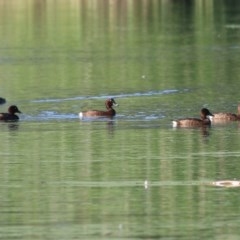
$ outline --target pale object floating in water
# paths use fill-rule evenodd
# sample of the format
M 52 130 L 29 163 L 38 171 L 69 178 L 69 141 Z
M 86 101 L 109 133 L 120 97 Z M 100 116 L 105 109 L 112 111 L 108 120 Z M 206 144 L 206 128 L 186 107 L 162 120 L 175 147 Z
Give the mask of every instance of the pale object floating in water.
M 234 180 L 221 180 L 223 181 L 218 181 L 212 182 L 212 185 L 222 187 L 240 187 L 240 181 Z
M 148 187 L 148 181 L 146 179 L 144 182 L 144 188 L 147 189 Z

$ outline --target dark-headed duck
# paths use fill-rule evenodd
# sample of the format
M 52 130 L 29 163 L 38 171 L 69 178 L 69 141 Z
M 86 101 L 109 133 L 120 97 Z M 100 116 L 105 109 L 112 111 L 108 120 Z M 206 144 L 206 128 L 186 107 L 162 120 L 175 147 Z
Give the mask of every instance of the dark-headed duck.
M 201 119 L 195 118 L 188 118 L 176 120 L 172 121 L 173 125 L 173 127 L 195 127 L 210 126 L 211 124 L 211 120 L 213 116 L 213 115 L 208 109 L 204 108 L 202 108 L 201 111 L 200 116 L 201 114 Z
M 79 114 L 80 119 L 86 118 L 103 117 L 110 117 L 110 118 L 115 116 L 116 115 L 116 111 L 113 108 L 113 106 L 117 106 L 118 105 L 113 98 L 111 98 L 106 100 L 105 105 L 107 109 L 107 111 L 97 110 L 92 110 L 81 112 Z
M 3 121 L 15 121 L 19 120 L 19 117 L 14 113 L 21 113 L 21 111 L 16 107 L 18 106 L 12 105 L 8 108 L 8 113 L 0 113 L 0 120 Z
M 5 99 L 1 97 L 0 98 L 0 104 L 2 104 L 6 103 L 6 99 Z
M 240 120 L 240 103 L 238 106 L 238 112 L 237 114 L 231 113 L 225 112 L 227 113 L 222 112 L 216 113 L 214 113 L 213 122 L 218 123 L 232 121 L 236 121 Z

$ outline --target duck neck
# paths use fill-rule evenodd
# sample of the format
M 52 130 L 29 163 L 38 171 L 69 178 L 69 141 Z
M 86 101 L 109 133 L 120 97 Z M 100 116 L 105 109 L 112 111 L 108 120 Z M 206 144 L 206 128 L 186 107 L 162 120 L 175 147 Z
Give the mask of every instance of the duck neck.
M 106 108 L 107 110 L 111 110 L 112 108 L 111 104 L 110 106 L 109 103 L 106 103 Z

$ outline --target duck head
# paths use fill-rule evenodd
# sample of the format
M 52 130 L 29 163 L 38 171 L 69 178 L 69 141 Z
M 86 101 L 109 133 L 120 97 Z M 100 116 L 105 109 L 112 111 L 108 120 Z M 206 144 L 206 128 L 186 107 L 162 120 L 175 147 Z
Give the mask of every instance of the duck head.
M 8 109 L 8 111 L 10 114 L 21 113 L 21 112 L 18 108 L 17 106 L 13 105 L 11 105 Z
M 202 108 L 201 111 L 201 118 L 204 119 L 208 118 L 211 122 L 214 115 L 206 108 Z
M 114 106 L 118 106 L 118 105 L 113 98 L 109 98 L 111 99 L 107 99 L 105 103 L 107 109 L 110 109 Z

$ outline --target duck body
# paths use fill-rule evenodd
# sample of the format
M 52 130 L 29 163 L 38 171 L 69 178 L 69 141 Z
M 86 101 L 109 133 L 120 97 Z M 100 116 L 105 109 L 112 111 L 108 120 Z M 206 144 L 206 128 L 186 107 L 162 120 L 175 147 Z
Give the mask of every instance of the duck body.
M 213 121 L 223 120 L 224 121 L 236 121 L 240 120 L 240 115 L 239 115 L 232 113 L 214 113 Z
M 237 114 L 225 112 L 214 113 L 213 122 L 217 123 L 232 121 L 239 121 L 240 119 L 240 103 L 238 106 L 238 112 Z
M 211 119 L 213 115 L 208 109 L 204 108 L 202 109 L 201 110 L 201 119 L 197 118 L 190 118 L 180 119 L 172 121 L 173 125 L 173 127 L 197 127 L 210 126 L 211 124 Z
M 97 118 L 104 117 L 111 118 L 115 116 L 116 115 L 116 111 L 113 108 L 113 106 L 117 106 L 117 104 L 113 98 L 111 98 L 106 100 L 105 105 L 107 110 L 106 111 L 100 110 L 92 110 L 80 112 L 79 115 L 80 119 L 87 118 Z
M 18 106 L 13 105 L 8 108 L 8 113 L 0 113 L 0 121 L 15 121 L 19 120 L 19 117 L 14 113 L 21 113 L 21 111 L 16 107 Z
M 94 117 L 92 118 L 97 117 L 114 117 L 116 115 L 116 111 L 113 109 L 111 109 L 107 111 L 93 110 L 86 111 L 84 112 L 80 112 L 79 115 L 80 118 L 89 118 Z
M 211 125 L 211 123 L 210 119 L 204 119 L 204 120 L 196 118 L 184 118 L 186 119 L 181 119 L 173 121 L 173 127 L 199 127 L 204 126 Z

